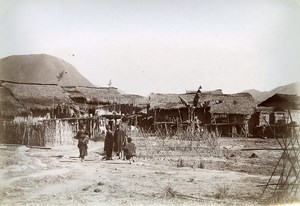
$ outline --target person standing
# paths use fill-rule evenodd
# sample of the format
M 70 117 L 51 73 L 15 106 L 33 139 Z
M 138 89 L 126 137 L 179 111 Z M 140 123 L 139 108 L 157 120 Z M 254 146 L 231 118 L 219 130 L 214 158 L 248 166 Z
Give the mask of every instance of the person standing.
M 113 143 L 113 134 L 109 125 L 107 125 L 106 128 L 107 129 L 106 134 L 104 145 L 104 150 L 106 154 L 106 160 L 112 160 Z
M 89 155 L 88 154 L 87 150 L 88 148 L 88 146 L 87 146 L 89 138 L 88 133 L 85 129 L 84 125 L 77 133 L 76 137 L 78 140 L 79 156 L 81 159 L 81 161 L 84 161 L 85 156 Z
M 120 125 L 117 125 L 116 132 L 115 130 L 114 137 L 114 152 L 116 152 L 116 156 L 120 159 L 122 155 L 122 149 L 125 144 L 125 133 L 122 129 Z
M 134 143 L 132 142 L 132 138 L 128 137 L 127 141 L 129 142 L 125 145 L 124 150 L 124 154 L 127 160 L 129 160 L 130 164 L 132 159 L 133 163 L 134 161 L 133 157 L 136 156 L 136 147 Z

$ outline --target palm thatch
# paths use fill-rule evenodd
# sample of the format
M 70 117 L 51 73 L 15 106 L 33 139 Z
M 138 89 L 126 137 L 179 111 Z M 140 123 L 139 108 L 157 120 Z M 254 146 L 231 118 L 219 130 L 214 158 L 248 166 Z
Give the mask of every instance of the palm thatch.
M 72 87 L 70 86 L 66 87 L 63 87 L 65 91 L 69 94 L 69 96 L 73 99 L 83 98 L 85 101 L 85 103 L 92 104 L 97 104 L 97 105 L 101 104 L 105 104 L 120 103 L 121 102 L 123 98 L 121 94 L 117 89 L 118 88 L 110 87 L 95 87 L 75 86 Z
M 6 117 L 13 117 L 19 115 L 26 115 L 30 113 L 30 111 L 24 108 L 24 106 L 17 101 L 12 95 L 6 87 L 0 86 L 0 115 Z
M 24 83 L 8 82 L 2 81 L 1 85 L 8 89 L 19 102 L 22 102 L 26 109 L 32 110 L 40 110 L 51 111 L 55 104 L 62 104 L 60 103 L 72 104 L 73 102 L 60 86 L 53 84 L 38 84 Z
M 271 107 L 278 109 L 287 109 L 296 110 L 300 110 L 300 96 L 295 95 L 281 94 L 276 93 L 276 94 L 264 101 L 259 104 L 258 106 Z

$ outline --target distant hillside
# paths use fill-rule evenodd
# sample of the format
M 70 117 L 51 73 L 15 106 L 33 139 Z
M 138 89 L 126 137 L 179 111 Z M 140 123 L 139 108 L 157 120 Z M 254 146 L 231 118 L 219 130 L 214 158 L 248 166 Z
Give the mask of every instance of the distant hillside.
M 1 59 L 0 60 L 0 80 L 12 81 L 16 82 L 29 83 L 58 84 L 64 86 L 93 86 L 93 84 L 91 83 L 76 70 L 72 65 L 61 59 L 49 55 L 43 54 L 33 54 L 31 55 L 19 55 L 11 56 Z
M 294 83 L 282 86 L 277 87 L 274 89 L 270 91 L 263 91 L 263 92 L 253 89 L 243 91 L 249 93 L 253 96 L 256 101 L 261 102 L 272 96 L 277 93 L 284 94 L 289 94 L 300 95 L 300 82 L 296 82 Z

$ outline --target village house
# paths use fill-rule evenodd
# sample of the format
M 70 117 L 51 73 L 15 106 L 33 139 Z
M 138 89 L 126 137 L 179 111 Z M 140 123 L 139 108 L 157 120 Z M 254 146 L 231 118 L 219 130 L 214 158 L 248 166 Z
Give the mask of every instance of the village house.
M 116 125 L 121 123 L 126 128 L 131 125 L 137 126 L 138 122 L 141 122 L 141 115 L 140 111 L 146 107 L 143 101 L 144 97 L 137 95 L 132 95 L 128 94 L 122 95 L 117 88 L 111 87 L 97 87 L 75 86 L 66 86 L 62 87 L 72 100 L 76 102 L 76 105 L 80 106 L 80 108 L 85 108 L 89 117 L 91 117 L 91 120 L 84 120 L 86 124 L 90 130 L 93 136 L 94 136 L 100 133 L 104 134 L 106 130 L 105 127 L 106 125 L 110 125 L 113 130 Z
M 75 101 L 77 105 L 79 105 L 87 110 L 89 116 L 93 116 L 114 115 L 121 115 L 121 101 L 123 97 L 117 89 L 113 87 L 97 87 L 77 86 L 66 86 L 62 88 L 74 102 Z
M 255 123 L 253 128 L 253 132 L 254 136 L 259 137 L 281 137 L 285 134 L 287 129 L 286 127 L 289 123 L 294 125 L 299 124 L 300 120 L 300 97 L 295 95 L 279 94 L 275 94 L 259 104 L 252 118 L 250 118 L 254 120 L 250 121 Z
M 61 112 L 65 114 L 70 114 L 69 109 L 74 106 L 73 102 L 64 91 L 61 87 L 55 84 L 44 84 L 22 83 L 17 82 L 1 81 L 2 92 L 8 92 L 8 95 L 5 95 L 4 100 L 10 98 L 10 101 L 15 103 L 16 108 L 11 108 L 11 119 L 1 119 L 1 137 L 3 137 L 3 142 L 10 143 L 14 143 L 32 145 L 50 145 L 73 144 L 72 136 L 73 136 L 74 127 L 70 126 L 69 122 L 65 122 L 55 118 L 63 114 Z M 13 114 L 19 107 L 19 111 L 27 111 L 25 112 L 20 112 Z M 1 104 L 1 112 L 6 109 Z M 62 105 L 62 110 L 58 111 L 59 105 Z
M 193 127 L 196 125 L 217 133 L 221 136 L 247 136 L 249 133 L 248 122 L 256 106 L 253 98 L 249 93 L 228 94 L 224 94 L 219 90 L 208 92 L 202 92 L 200 95 L 196 107 L 193 103 L 196 93 L 188 92 L 185 94 L 151 94 L 149 100 L 150 110 L 154 118 L 153 123 L 155 129 L 168 131 L 166 128 L 173 128 L 170 130 L 176 130 L 181 127 L 186 129 L 188 125 Z
M 1 81 L 1 88 L 0 86 L 1 98 L 0 112 L 1 118 L 1 133 L 7 137 L 7 141 L 13 143 L 22 143 L 38 145 L 49 145 L 74 144 L 74 134 L 78 131 L 79 127 L 84 125 L 89 132 L 91 139 L 104 134 L 106 130 L 105 126 L 109 124 L 113 129 L 117 123 L 124 121 L 126 123 L 136 125 L 140 119 L 140 112 L 144 107 L 140 102 L 143 97 L 135 95 L 122 95 L 117 88 L 109 87 L 68 86 L 62 87 L 56 84 L 44 84 L 24 83 L 5 81 Z
M 144 97 L 139 95 L 131 94 L 123 94 L 122 108 L 122 112 L 124 115 L 123 121 L 129 126 L 134 128 L 139 127 L 144 129 L 148 129 L 150 128 L 152 123 L 151 120 L 152 117 L 148 115 L 148 108 L 149 110 L 148 103 L 148 97 Z
M 44 84 L 22 83 L 5 81 L 1 81 L 1 86 L 7 89 L 14 99 L 22 105 L 26 110 L 30 111 L 30 115 L 26 116 L 27 117 L 21 116 L 15 116 L 14 121 L 27 121 L 25 122 L 31 121 L 35 122 L 53 117 L 56 115 L 59 115 L 57 109 L 58 105 L 70 105 L 70 107 L 74 103 L 64 91 L 61 87 L 55 84 Z
M 292 121 L 297 122 L 299 125 L 300 121 L 300 96 L 295 95 L 281 94 L 274 94 L 274 95 L 257 105 L 260 107 L 265 107 L 272 108 L 272 112 L 270 112 L 269 121 L 267 121 L 270 125 L 277 124 L 282 124 L 289 123 Z

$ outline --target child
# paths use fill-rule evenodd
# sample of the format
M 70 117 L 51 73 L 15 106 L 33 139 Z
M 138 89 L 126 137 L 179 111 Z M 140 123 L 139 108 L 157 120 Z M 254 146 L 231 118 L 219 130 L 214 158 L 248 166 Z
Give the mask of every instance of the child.
M 134 161 L 133 157 L 136 156 L 136 147 L 134 143 L 133 143 L 131 138 L 129 136 L 127 140 L 129 142 L 125 145 L 124 150 L 124 156 L 125 156 L 128 161 L 129 159 L 130 165 L 131 163 L 131 158 L 134 163 Z
M 87 152 L 88 146 L 87 146 L 89 138 L 88 136 L 88 132 L 85 129 L 85 127 L 82 127 L 80 131 L 78 131 L 76 138 L 77 139 L 78 139 L 79 156 L 81 159 L 81 161 L 84 161 L 84 157 L 87 156 Z

